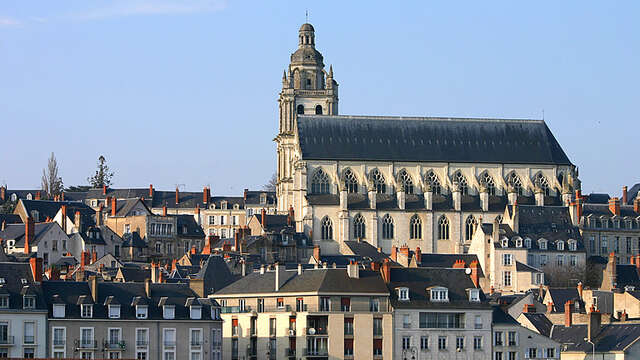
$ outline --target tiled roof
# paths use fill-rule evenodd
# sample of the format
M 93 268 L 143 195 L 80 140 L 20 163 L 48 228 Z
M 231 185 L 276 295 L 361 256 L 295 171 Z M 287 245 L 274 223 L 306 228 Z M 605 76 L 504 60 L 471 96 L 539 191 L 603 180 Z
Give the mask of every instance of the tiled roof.
M 545 314 L 539 313 L 522 313 L 531 323 L 538 331 L 541 334 L 547 337 L 549 337 L 553 324 L 547 317 Z
M 628 346 L 637 341 L 640 336 L 640 324 L 630 324 L 621 323 L 617 324 L 608 324 L 603 326 L 601 330 L 593 340 L 595 347 L 595 352 L 602 353 L 625 350 Z M 593 351 L 592 345 L 584 340 L 587 336 L 588 325 L 574 325 L 570 327 L 558 325 L 554 325 L 551 330 L 551 339 L 560 343 L 566 346 L 565 351 L 574 351 L 583 352 L 589 354 Z

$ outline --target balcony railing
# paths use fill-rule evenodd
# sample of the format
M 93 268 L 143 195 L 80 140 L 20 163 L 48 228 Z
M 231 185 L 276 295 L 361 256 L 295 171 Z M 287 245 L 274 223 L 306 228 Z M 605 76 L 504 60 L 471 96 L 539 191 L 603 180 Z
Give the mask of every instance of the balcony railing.
M 190 344 L 193 347 L 197 347 L 202 346 L 202 340 L 200 339 L 191 339 Z
M 140 339 L 136 340 L 136 346 L 141 347 L 145 347 L 149 345 L 149 341 L 146 339 Z
M 125 350 L 126 348 L 126 342 L 123 340 L 109 339 L 104 342 L 104 347 L 105 349 L 116 350 Z
M 90 339 L 79 339 L 75 341 L 76 348 L 83 349 L 98 349 L 98 345 L 96 340 Z
M 307 349 L 309 348 L 305 349 L 305 356 L 318 356 L 316 357 L 324 356 L 328 356 L 328 349 Z
M 308 310 L 308 305 L 306 304 L 302 304 L 302 306 L 296 305 L 296 311 L 299 312 L 307 312 Z
M 176 341 L 174 340 L 165 340 L 163 341 L 164 347 L 175 347 L 176 345 Z
M 35 336 L 24 336 L 23 339 L 24 344 L 35 344 Z
M 321 328 L 310 327 L 306 328 L 305 329 L 305 334 L 314 336 L 317 335 L 327 335 L 327 330 L 325 326 L 325 328 Z
M 5 337 L 0 337 L 0 345 L 15 345 L 14 336 L 3 336 Z
M 239 306 L 225 306 L 221 308 L 221 313 L 223 314 L 236 313 L 246 313 L 251 312 L 251 307 L 246 306 L 243 308 Z
M 62 338 L 63 339 L 55 339 L 54 337 L 53 342 L 54 347 L 62 347 L 66 346 L 66 339 Z

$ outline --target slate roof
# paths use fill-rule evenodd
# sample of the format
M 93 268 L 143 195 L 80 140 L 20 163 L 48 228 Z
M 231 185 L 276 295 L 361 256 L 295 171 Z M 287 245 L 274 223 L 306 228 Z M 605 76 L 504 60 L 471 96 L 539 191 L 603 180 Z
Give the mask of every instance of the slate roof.
M 588 204 L 607 204 L 608 206 L 608 202 L 610 198 L 609 194 L 603 193 L 592 193 L 590 194 L 585 196 L 586 198 L 585 205 Z
M 9 309 L 17 309 L 22 311 L 23 307 L 23 298 L 22 294 L 26 291 L 36 296 L 36 309 L 41 310 L 46 309 L 46 305 L 42 296 L 40 285 L 34 281 L 32 271 L 29 263 L 4 262 L 0 262 L 0 278 L 4 278 L 4 284 L 0 284 L 0 294 L 9 295 Z M 24 284 L 22 279 L 26 279 Z
M 266 223 L 265 232 L 279 232 L 284 229 L 288 227 L 288 215 L 275 215 L 265 214 Z M 257 219 L 259 223 L 261 223 L 262 215 L 260 214 L 254 214 L 253 216 Z
M 461 162 L 571 165 L 570 161 L 543 120 L 482 119 L 423 117 L 395 117 L 300 115 L 297 119 L 298 136 L 303 159 L 330 160 L 352 160 Z
M 390 268 L 390 281 L 387 285 L 389 291 L 391 295 L 390 299 L 391 303 L 394 308 L 459 308 L 490 309 L 490 306 L 485 297 L 481 290 L 480 295 L 481 302 L 477 303 L 471 302 L 468 299 L 467 289 L 475 288 L 470 276 L 466 274 L 465 269 L 424 268 Z M 433 286 L 442 286 L 448 289 L 449 302 L 430 302 L 426 289 Z M 409 289 L 409 301 L 398 301 L 396 288 L 405 287 Z
M 238 278 L 232 274 L 227 264 L 221 256 L 217 255 L 213 255 L 208 257 L 208 258 L 200 270 L 192 277 L 198 279 L 202 279 L 204 283 L 205 296 L 213 293 L 224 288 L 234 282 Z
M 247 205 L 262 205 L 260 202 L 260 197 L 262 193 L 266 194 L 267 200 L 266 205 L 274 205 L 276 202 L 276 193 L 269 191 L 253 191 L 247 190 L 246 192 L 245 190 L 246 198 L 243 202 Z
M 193 215 L 175 215 L 177 218 L 177 228 L 178 236 L 181 237 L 199 238 L 203 239 L 205 236 L 204 232 L 200 226 L 197 223 Z M 186 227 L 187 232 L 183 232 L 184 227 Z
M 492 319 L 493 324 L 508 325 L 519 325 L 519 323 L 510 315 L 504 311 L 501 307 L 497 306 L 492 306 L 493 310 Z
M 5 226 L 5 230 L 0 232 L 0 238 L 7 240 L 15 240 L 15 247 L 24 247 L 25 224 L 10 224 Z M 52 227 L 59 226 L 56 222 L 49 222 L 47 223 L 38 223 L 34 224 L 34 241 L 29 245 L 37 245 L 42 238 Z
M 286 270 L 280 270 L 283 281 L 278 292 L 275 291 L 275 271 L 267 271 L 263 274 L 256 272 L 250 273 L 218 291 L 213 295 L 238 295 L 250 293 L 294 293 L 307 292 L 332 293 L 365 293 L 386 294 L 388 291 L 379 273 L 374 271 L 360 270 L 360 278 L 350 278 L 347 274 L 346 269 L 327 269 L 304 270 L 301 275 L 297 275 L 297 270 L 292 271 Z
M 215 204 L 216 209 L 221 209 L 222 207 L 222 202 L 225 201 L 227 202 L 227 209 L 233 209 L 233 205 L 238 205 L 239 209 L 244 209 L 244 198 L 242 197 L 224 196 L 215 196 L 211 198 L 211 203 Z
M 539 313 L 522 313 L 531 323 L 537 330 L 541 334 L 549 338 L 553 324 L 547 317 L 545 314 Z
M 560 313 L 564 312 L 564 306 L 567 301 L 575 301 L 580 299 L 577 288 L 574 287 L 570 288 L 549 288 L 548 293 L 551 298 L 554 305 L 553 313 Z M 579 308 L 584 309 L 584 305 Z
M 81 202 L 67 201 L 32 200 L 23 199 L 19 201 L 22 203 L 27 214 L 31 214 L 33 210 L 38 211 L 39 215 L 40 221 L 44 221 L 48 217 L 52 220 L 63 205 L 67 205 L 67 216 L 71 219 L 73 219 L 75 212 L 79 211 L 82 213 L 89 211 L 93 214 L 94 212 L 90 207 Z
M 640 277 L 637 269 L 635 265 L 616 264 L 616 287 L 619 288 L 624 289 L 625 286 L 634 286 L 640 290 Z
M 539 269 L 533 267 L 523 263 L 516 261 L 516 271 L 519 272 L 533 272 L 542 273 L 543 271 Z
M 378 249 L 369 243 L 365 241 L 345 241 L 344 245 L 350 249 L 352 253 L 359 256 L 364 258 L 371 259 L 371 261 L 378 262 L 382 261 L 390 256 L 382 252 L 378 251 Z
M 606 204 L 583 204 L 583 216 L 590 216 L 588 215 L 613 217 L 614 215 L 609 209 L 608 203 Z M 640 214 L 636 213 L 632 205 L 620 205 L 620 217 L 638 217 Z
M 598 353 L 616 351 L 622 351 L 637 340 L 640 336 L 640 324 L 630 324 L 621 323 L 617 324 L 610 324 L 604 325 L 599 333 L 593 340 L 595 347 L 595 352 Z M 587 336 L 588 325 L 574 325 L 570 327 L 566 327 L 559 325 L 553 325 L 551 332 L 551 338 L 567 347 L 562 351 L 573 352 L 583 352 L 588 354 L 593 351 L 592 345 L 584 340 Z
M 564 240 L 573 239 L 577 241 L 577 251 L 583 251 L 585 250 L 579 228 L 573 225 L 571 219 L 569 212 L 568 207 L 556 206 L 541 206 L 519 205 L 516 208 L 518 212 L 518 233 L 522 238 L 529 237 L 532 239 L 532 249 L 538 249 L 537 239 L 544 238 L 549 241 L 548 246 L 552 250 L 556 240 Z
M 640 192 L 640 183 L 635 183 L 629 190 L 628 188 L 627 197 L 627 204 L 632 206 L 635 199 L 639 194 Z
M 5 221 L 5 224 L 19 224 L 23 223 L 23 222 L 19 215 L 15 214 L 8 214 L 0 213 L 0 224 Z
M 151 273 L 149 269 L 143 269 L 135 267 L 129 267 L 125 266 L 119 268 L 118 271 L 122 276 L 125 282 L 143 282 L 147 279 L 151 279 Z

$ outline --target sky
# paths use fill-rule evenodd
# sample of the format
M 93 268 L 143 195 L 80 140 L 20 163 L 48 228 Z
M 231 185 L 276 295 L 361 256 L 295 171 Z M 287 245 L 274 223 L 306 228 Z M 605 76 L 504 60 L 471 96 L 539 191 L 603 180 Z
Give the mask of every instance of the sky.
M 115 173 L 113 187 L 148 187 L 199 191 L 207 184 L 214 194 L 240 195 L 244 188 L 258 189 L 269 180 L 276 166 L 274 137 L 277 133 L 277 101 L 282 74 L 297 46 L 297 30 L 305 20 L 305 10 L 316 30 L 316 44 L 340 85 L 340 114 L 361 115 L 447 116 L 456 117 L 543 118 L 580 172 L 584 193 L 607 192 L 619 196 L 622 186 L 640 182 L 638 159 L 640 85 L 640 1 L 541 1 L 537 2 L 423 1 L 273 1 L 192 0 L 4 0 L 0 2 L 0 130 L 3 148 L 0 152 L 0 182 L 14 189 L 37 188 L 49 154 L 54 151 L 65 186 L 86 185 L 101 154 Z

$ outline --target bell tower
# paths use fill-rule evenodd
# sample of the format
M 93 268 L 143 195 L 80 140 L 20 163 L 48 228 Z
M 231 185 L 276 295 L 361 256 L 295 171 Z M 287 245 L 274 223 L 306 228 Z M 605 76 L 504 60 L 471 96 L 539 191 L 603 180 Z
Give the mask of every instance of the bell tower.
M 279 95 L 279 133 L 274 140 L 277 144 L 277 186 L 278 212 L 287 212 L 290 206 L 299 209 L 294 202 L 294 192 L 299 188 L 301 184 L 294 184 L 295 143 L 296 123 L 298 115 L 338 115 L 338 85 L 333 76 L 333 70 L 331 65 L 328 72 L 324 70 L 323 56 L 315 47 L 315 30 L 311 24 L 305 22 L 299 30 L 298 41 L 298 48 L 291 56 L 290 63 L 282 78 L 282 89 Z

